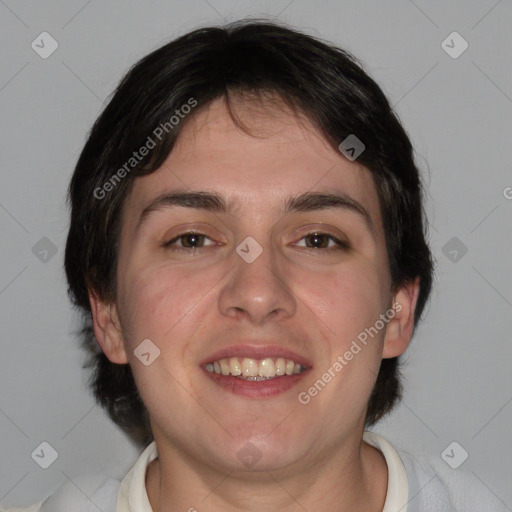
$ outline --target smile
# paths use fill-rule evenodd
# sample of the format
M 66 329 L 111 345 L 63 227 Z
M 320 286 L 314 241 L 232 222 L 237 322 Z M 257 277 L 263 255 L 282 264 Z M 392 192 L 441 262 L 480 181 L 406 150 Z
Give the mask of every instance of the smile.
M 241 358 L 237 357 L 230 357 L 210 362 L 204 365 L 206 371 L 219 375 L 236 377 L 243 380 L 254 381 L 260 381 L 273 379 L 278 377 L 296 375 L 302 373 L 306 368 L 300 364 L 290 359 L 286 359 L 281 357 L 273 358 L 268 357 L 263 359 L 258 359 L 245 357 Z

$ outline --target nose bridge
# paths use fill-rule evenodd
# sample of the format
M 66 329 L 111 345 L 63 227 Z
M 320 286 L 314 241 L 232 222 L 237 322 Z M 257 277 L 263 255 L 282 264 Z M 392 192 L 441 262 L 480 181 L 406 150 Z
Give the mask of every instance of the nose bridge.
M 289 288 L 286 277 L 281 270 L 285 268 L 280 260 L 282 256 L 279 251 L 272 247 L 269 232 L 265 233 L 258 234 L 259 242 L 254 236 L 248 236 L 237 245 L 233 257 L 234 270 L 230 273 L 229 282 L 222 292 L 220 300 L 220 307 L 223 314 L 230 315 L 242 311 L 254 321 L 259 323 L 272 313 L 279 312 L 284 316 L 293 315 L 295 308 L 295 300 Z

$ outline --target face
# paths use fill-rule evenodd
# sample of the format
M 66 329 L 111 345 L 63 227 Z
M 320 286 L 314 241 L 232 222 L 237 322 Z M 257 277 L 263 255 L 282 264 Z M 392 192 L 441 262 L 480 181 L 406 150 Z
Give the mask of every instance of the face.
M 251 136 L 234 125 L 222 101 L 215 101 L 184 125 L 176 146 L 162 167 L 150 175 L 136 179 L 123 208 L 118 268 L 118 295 L 112 325 L 119 321 L 123 335 L 101 323 L 101 304 L 94 309 L 97 338 L 111 361 L 130 364 L 140 393 L 149 412 L 156 441 L 211 466 L 231 471 L 245 468 L 257 461 L 257 468 L 269 470 L 310 464 L 335 449 L 347 438 L 362 434 L 367 404 L 383 357 L 392 357 L 404 351 L 409 338 L 398 313 L 381 322 L 396 299 L 406 308 L 406 296 L 392 295 L 383 227 L 376 190 L 370 172 L 356 161 L 352 162 L 331 148 L 307 120 L 300 121 L 285 109 L 240 102 L 235 112 L 251 132 Z M 179 192 L 198 193 L 218 195 L 227 208 L 213 208 L 214 201 L 181 200 L 164 196 Z M 315 200 L 291 202 L 306 194 L 329 194 L 338 196 L 329 208 Z M 361 334 L 375 325 L 382 327 L 363 344 Z

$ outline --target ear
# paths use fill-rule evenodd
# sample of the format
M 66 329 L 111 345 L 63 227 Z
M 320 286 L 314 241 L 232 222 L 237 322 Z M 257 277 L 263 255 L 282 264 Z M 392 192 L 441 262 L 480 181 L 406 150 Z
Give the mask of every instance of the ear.
M 92 313 L 95 337 L 103 352 L 111 362 L 119 364 L 125 364 L 129 362 L 126 354 L 122 332 L 115 304 L 108 304 L 104 302 L 91 292 L 89 292 L 89 297 Z
M 401 288 L 394 296 L 392 307 L 395 312 L 395 316 L 388 323 L 384 339 L 383 352 L 382 358 L 392 358 L 403 354 L 409 345 L 413 335 L 414 329 L 414 314 L 419 293 L 420 285 L 419 276 L 412 282 L 408 283 Z

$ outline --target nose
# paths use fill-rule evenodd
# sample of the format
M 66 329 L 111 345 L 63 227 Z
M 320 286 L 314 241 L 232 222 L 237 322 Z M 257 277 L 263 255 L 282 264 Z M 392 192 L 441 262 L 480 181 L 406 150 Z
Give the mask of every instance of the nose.
M 220 293 L 219 306 L 222 314 L 234 318 L 247 318 L 251 323 L 260 325 L 265 323 L 271 317 L 276 319 L 292 317 L 295 313 L 297 308 L 296 298 L 291 288 L 291 273 L 286 261 L 278 256 L 278 252 L 273 250 L 269 247 L 264 247 L 262 251 L 252 262 L 250 258 L 245 259 L 236 252 L 233 256 L 234 264 L 234 270 L 228 274 L 228 279 Z

